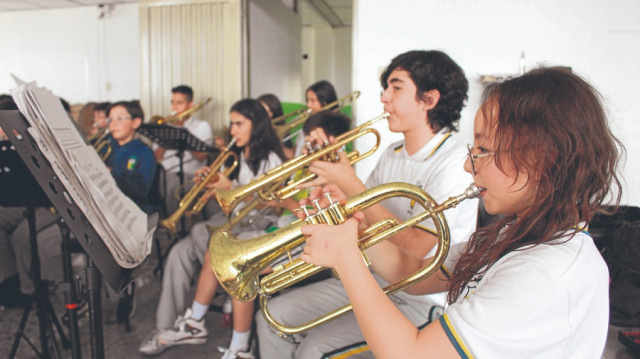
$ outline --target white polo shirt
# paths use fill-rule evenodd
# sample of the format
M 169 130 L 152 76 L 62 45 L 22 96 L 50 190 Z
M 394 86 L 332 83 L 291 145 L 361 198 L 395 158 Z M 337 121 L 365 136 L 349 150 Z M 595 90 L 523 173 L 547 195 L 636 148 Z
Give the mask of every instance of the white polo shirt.
M 213 133 L 209 123 L 191 116 L 184 124 L 183 127 L 188 130 L 191 134 L 207 144 L 212 146 Z M 183 171 L 187 174 L 192 174 L 201 167 L 208 165 L 207 160 L 199 161 L 194 158 L 190 151 L 185 151 L 183 155 Z M 171 150 L 167 149 L 164 153 L 161 164 L 165 169 L 166 171 L 171 173 L 179 171 L 179 158 L 176 156 L 177 150 Z M 154 150 L 158 147 L 155 145 Z
M 462 357 L 493 358 L 600 358 L 604 349 L 608 328 L 608 268 L 588 233 L 579 232 L 571 240 L 557 244 L 543 244 L 508 253 L 498 261 L 481 276 L 475 277 L 455 303 L 449 305 L 440 321 L 448 336 Z M 458 249 L 454 248 L 445 262 L 445 269 L 452 270 L 457 260 Z
M 473 181 L 472 176 L 463 169 L 467 152 L 464 146 L 458 143 L 451 133 L 443 129 L 418 151 L 409 157 L 404 147 L 404 141 L 398 141 L 387 148 L 366 183 L 367 188 L 390 182 L 407 182 L 422 187 L 438 204 L 452 196 L 461 194 Z M 464 201 L 457 206 L 444 212 L 449 229 L 452 244 L 466 242 L 476 229 L 478 199 Z M 382 206 L 402 220 L 406 220 L 424 212 L 424 208 L 406 198 L 394 197 L 381 202 Z M 425 301 L 443 307 L 446 301 L 444 292 L 425 296 Z M 431 219 L 422 222 L 417 227 L 435 234 L 436 228 Z M 432 256 L 435 252 L 435 248 L 426 257 Z M 409 295 L 401 292 L 399 296 Z M 415 300 L 415 296 L 410 296 Z

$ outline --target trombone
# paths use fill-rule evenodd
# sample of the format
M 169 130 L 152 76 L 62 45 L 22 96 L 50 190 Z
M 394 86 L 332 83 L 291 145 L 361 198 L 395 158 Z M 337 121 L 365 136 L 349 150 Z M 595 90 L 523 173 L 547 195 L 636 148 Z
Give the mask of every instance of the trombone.
M 208 196 L 200 195 L 205 186 L 210 183 L 214 183 L 218 180 L 219 176 L 218 172 L 220 169 L 229 158 L 233 158 L 233 164 L 223 170 L 223 175 L 229 176 L 238 165 L 238 156 L 231 149 L 237 140 L 234 138 L 212 163 L 209 167 L 209 172 L 197 183 L 185 195 L 179 203 L 178 209 L 170 216 L 164 220 L 160 221 L 160 225 L 169 230 L 170 232 L 175 233 L 176 223 L 186 211 L 187 217 L 200 212 L 208 200 Z M 191 210 L 188 208 L 193 204 Z
M 281 139 L 294 128 L 299 125 L 304 123 L 311 115 L 311 111 L 307 108 L 303 108 L 297 111 L 301 112 L 297 116 L 295 111 L 292 113 L 278 117 L 272 120 L 276 132 Z M 318 112 L 329 110 L 337 111 L 346 106 L 354 102 L 360 95 L 360 91 L 355 91 L 322 107 Z M 294 115 L 296 115 L 291 121 L 280 125 L 274 125 Z
M 190 115 L 197 111 L 208 103 L 213 99 L 210 97 L 195 106 L 193 106 L 179 114 L 171 113 L 168 117 L 163 117 L 156 115 L 151 117 L 149 123 L 153 124 L 162 125 L 173 125 L 181 121 L 185 117 Z
M 399 196 L 409 198 L 424 207 L 424 212 L 401 223 L 393 219 L 385 219 L 359 233 L 359 247 L 364 257 L 364 250 L 393 236 L 404 229 L 415 225 L 431 217 L 437 229 L 439 239 L 437 252 L 429 264 L 399 281 L 384 288 L 385 294 L 391 295 L 412 285 L 437 271 L 445 260 L 450 244 L 450 234 L 443 211 L 456 206 L 462 200 L 479 197 L 480 191 L 473 182 L 462 194 L 450 197 L 439 205 L 431 196 L 419 187 L 408 183 L 393 182 L 371 188 L 351 198 L 343 205 L 332 201 L 329 195 L 329 207 L 322 209 L 317 203 L 318 211 L 304 220 L 298 220 L 286 227 L 253 239 L 239 240 L 229 231 L 220 229 L 215 231 L 210 238 L 209 250 L 212 268 L 221 285 L 230 295 L 239 300 L 249 301 L 260 295 L 260 308 L 267 322 L 279 333 L 291 335 L 306 331 L 340 316 L 352 309 L 351 305 L 347 305 L 314 320 L 296 327 L 289 327 L 277 322 L 268 311 L 267 303 L 268 297 L 302 280 L 323 270 L 323 267 L 306 263 L 299 259 L 274 267 L 274 271 L 259 281 L 259 274 L 281 256 L 289 254 L 292 249 L 306 241 L 300 230 L 307 223 L 341 224 L 355 213 L 388 198 Z
M 295 110 L 283 115 L 276 117 L 271 120 L 273 125 L 276 126 L 277 124 L 281 124 L 283 122 L 287 119 L 291 117 L 302 115 L 302 114 L 307 112 L 310 113 L 310 110 L 306 106 L 299 109 Z
M 376 137 L 376 144 L 368 151 L 362 154 L 354 150 L 350 155 L 350 163 L 353 164 L 375 152 L 380 145 L 380 135 L 378 131 L 368 127 L 380 120 L 388 118 L 389 114 L 385 112 L 373 119 L 337 137 L 335 143 L 327 145 L 313 152 L 301 155 L 262 174 L 246 185 L 232 189 L 226 190 L 222 189 L 216 190 L 216 198 L 225 213 L 230 213 L 236 205 L 250 194 L 257 192 L 259 197 L 266 201 L 275 200 L 281 200 L 289 197 L 298 192 L 295 186 L 316 178 L 315 174 L 307 172 L 301 179 L 295 182 L 289 182 L 283 190 L 277 192 L 271 191 L 271 186 L 275 183 L 283 183 L 294 173 L 316 160 L 324 160 L 331 159 L 331 155 L 338 151 L 341 147 L 354 140 L 370 133 Z

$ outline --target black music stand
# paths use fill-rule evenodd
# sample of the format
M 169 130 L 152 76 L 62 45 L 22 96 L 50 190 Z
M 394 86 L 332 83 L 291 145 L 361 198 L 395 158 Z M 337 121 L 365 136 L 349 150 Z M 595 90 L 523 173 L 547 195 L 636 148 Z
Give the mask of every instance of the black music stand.
M 0 111 L 0 125 L 42 190 L 56 209 L 87 255 L 86 281 L 89 298 L 89 314 L 92 358 L 104 359 L 104 345 L 102 323 L 101 287 L 103 278 L 115 292 L 120 292 L 139 275 L 143 272 L 146 260 L 135 268 L 127 269 L 120 267 L 96 231 L 77 205 L 55 173 L 47 159 L 40 151 L 35 141 L 28 132 L 29 124 L 18 110 Z
M 54 340 L 53 325 L 57 330 L 64 348 L 68 349 L 70 345 L 62 329 L 49 298 L 48 291 L 42 280 L 41 275 L 39 256 L 37 246 L 37 233 L 35 217 L 35 207 L 51 206 L 50 202 L 22 161 L 10 141 L 0 141 L 0 188 L 8 188 L 21 189 L 21 191 L 5 191 L 0 199 L 0 205 L 8 207 L 26 207 L 26 218 L 28 222 L 30 249 L 31 253 L 31 275 L 35 288 L 35 293 L 32 295 L 33 299 L 26 303 L 23 312 L 18 328 L 15 334 L 9 357 L 10 359 L 14 357 L 19 345 L 20 339 L 24 339 L 39 357 L 50 357 L 48 333 Z M 36 305 L 39 327 L 39 334 L 41 349 L 41 354 L 25 335 L 24 331 L 28 317 L 34 304 Z M 57 344 L 53 347 L 58 350 Z
M 203 142 L 183 127 L 179 127 L 166 125 L 144 124 L 137 129 L 139 133 L 166 149 L 177 150 L 176 156 L 179 158 L 179 169 L 178 171 L 180 194 L 181 199 L 184 195 L 184 178 L 183 163 L 184 151 L 207 152 L 213 152 L 218 150 Z M 183 215 L 180 220 L 180 227 L 177 232 L 177 236 L 172 239 L 165 253 L 160 255 L 157 266 L 153 273 L 162 272 L 163 262 L 172 246 L 181 238 L 187 235 L 185 218 Z

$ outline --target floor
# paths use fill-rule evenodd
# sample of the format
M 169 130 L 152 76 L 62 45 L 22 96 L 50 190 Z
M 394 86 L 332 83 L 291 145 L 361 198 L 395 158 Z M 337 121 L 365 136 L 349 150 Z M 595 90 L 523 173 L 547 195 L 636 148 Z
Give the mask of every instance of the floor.
M 115 312 L 117 304 L 117 300 L 113 294 L 103 297 L 103 324 L 104 350 L 105 358 L 141 358 L 146 357 L 138 352 L 138 348 L 142 340 L 154 329 L 155 321 L 155 313 L 160 287 L 160 278 L 152 273 L 153 264 L 149 263 L 149 268 L 136 281 L 137 286 L 136 307 L 131 320 L 131 331 L 126 334 L 123 324 L 115 324 Z M 206 317 L 209 334 L 209 339 L 207 343 L 202 345 L 186 345 L 175 347 L 153 357 L 158 359 L 177 358 L 219 358 L 218 346 L 227 346 L 231 335 L 231 329 L 223 325 L 222 314 L 211 309 Z M 0 308 L 0 358 L 7 358 L 10 352 L 22 313 L 22 309 L 16 308 Z M 610 359 L 621 359 L 634 358 L 631 352 L 618 341 L 617 335 L 619 328 L 611 326 L 603 358 Z M 88 313 L 79 319 L 82 358 L 91 358 L 91 340 Z M 30 315 L 25 330 L 26 336 L 39 348 L 37 315 L 34 310 Z M 38 358 L 25 339 L 20 339 L 16 358 Z M 63 299 L 54 293 L 50 299 L 60 318 L 64 312 Z M 61 349 L 61 358 L 72 358 L 70 350 Z M 214 300 L 214 304 L 220 305 L 223 299 L 221 295 Z
M 153 274 L 154 264 L 149 264 L 148 269 L 141 276 L 136 279 L 137 293 L 135 297 L 136 305 L 131 318 L 131 331 L 126 334 L 124 325 L 115 323 L 117 303 L 118 301 L 114 293 L 109 294 L 107 290 L 103 290 L 102 302 L 104 358 L 152 358 L 164 359 L 181 357 L 196 358 L 214 358 L 219 357 L 218 350 L 219 346 L 227 347 L 231 336 L 231 329 L 223 324 L 223 315 L 218 311 L 210 310 L 206 317 L 206 321 L 209 333 L 209 340 L 203 345 L 185 345 L 171 348 L 158 355 L 152 356 L 145 356 L 138 352 L 139 345 L 152 331 L 155 327 L 155 313 L 161 285 L 160 278 Z M 23 310 L 19 308 L 0 308 L 0 358 L 8 358 Z M 88 314 L 83 314 L 79 319 L 79 333 L 81 345 L 81 358 L 91 358 L 91 341 Z M 34 308 L 30 314 L 25 330 L 25 334 L 36 347 L 40 348 L 38 319 Z M 20 339 L 16 358 L 24 359 L 39 358 L 26 340 Z M 50 295 L 50 300 L 60 319 L 64 313 L 64 299 L 55 293 Z M 72 351 L 61 349 L 59 358 L 72 358 Z M 223 300 L 223 296 L 218 296 L 214 301 L 214 305 L 220 306 Z M 53 351 L 52 356 L 57 359 Z M 68 333 L 65 326 L 65 334 Z

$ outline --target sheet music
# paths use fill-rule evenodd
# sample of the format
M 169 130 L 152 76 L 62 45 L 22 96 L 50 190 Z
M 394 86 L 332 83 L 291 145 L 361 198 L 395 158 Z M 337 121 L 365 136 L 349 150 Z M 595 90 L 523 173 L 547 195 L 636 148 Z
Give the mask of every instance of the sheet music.
M 46 88 L 38 87 L 35 82 L 27 83 L 13 76 L 18 86 L 10 91 L 19 109 L 31 126 L 29 132 L 61 181 L 65 188 L 66 192 L 77 205 L 102 239 L 118 264 L 124 268 L 133 268 L 140 264 L 151 252 L 151 241 L 157 220 L 157 215 L 150 218 L 129 198 L 118 188 L 115 181 L 93 147 L 86 143 L 71 121 L 73 121 L 63 108 L 59 98 Z

